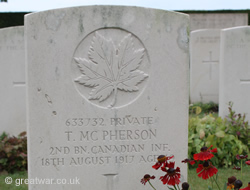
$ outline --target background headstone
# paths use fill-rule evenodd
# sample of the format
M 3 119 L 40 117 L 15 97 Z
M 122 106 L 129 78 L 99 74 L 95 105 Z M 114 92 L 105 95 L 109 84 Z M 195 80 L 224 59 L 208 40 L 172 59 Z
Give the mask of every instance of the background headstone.
M 22 132 L 27 130 L 26 127 L 26 110 L 25 73 L 25 69 L 24 36 L 24 29 L 23 25 L 18 27 L 12 27 L 8 28 L 0 29 L 0 84 L 0 98 L 1 102 L 0 111 L 0 133 L 5 132 L 11 135 L 17 135 Z
M 30 184 L 29 189 L 79 189 L 110 190 L 145 189 L 140 180 L 146 174 L 154 171 L 152 167 L 160 154 L 175 155 L 176 166 L 181 167 L 182 178 L 187 179 L 187 167 L 180 161 L 187 156 L 188 122 L 188 39 L 187 30 L 189 23 L 188 15 L 168 11 L 135 7 L 97 6 L 88 6 L 53 10 L 26 15 L 25 26 L 27 37 L 28 116 L 29 160 L 29 178 L 63 178 L 69 183 L 78 177 L 80 184 L 46 185 Z M 166 174 L 158 172 L 159 177 Z M 157 187 L 162 187 L 160 180 Z
M 250 118 L 250 103 L 249 99 L 250 95 L 250 42 L 250 26 L 244 27 L 238 27 L 226 29 L 222 30 L 221 35 L 221 43 L 220 76 L 220 85 L 219 108 L 219 115 L 223 117 L 229 114 L 228 107 L 228 103 L 231 101 L 233 104 L 233 108 L 236 112 L 241 114 L 246 113 L 246 118 L 249 122 Z
M 192 31 L 200 29 L 222 29 L 231 27 L 242 26 L 248 25 L 248 14 L 246 13 L 191 13 L 189 14 L 190 18 L 190 25 L 191 31 Z
M 198 30 L 191 32 L 190 37 L 190 69 L 191 67 L 190 74 L 190 97 L 191 103 L 200 102 L 206 103 L 210 102 L 219 103 L 219 72 L 220 40 L 220 29 L 208 29 L 206 30 Z

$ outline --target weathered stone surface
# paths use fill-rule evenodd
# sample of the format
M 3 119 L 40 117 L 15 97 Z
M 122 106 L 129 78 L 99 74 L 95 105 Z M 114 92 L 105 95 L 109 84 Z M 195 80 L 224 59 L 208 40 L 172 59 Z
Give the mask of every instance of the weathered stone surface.
M 98 6 L 88 6 L 53 10 L 31 14 L 25 17 L 25 24 L 27 37 L 28 105 L 29 151 L 29 178 L 40 178 L 66 179 L 68 183 L 77 177 L 80 184 L 41 185 L 35 184 L 29 186 L 30 189 L 76 189 L 113 190 L 142 189 L 146 188 L 139 182 L 146 173 L 154 173 L 152 166 L 160 154 L 175 155 L 176 166 L 181 168 L 182 178 L 187 179 L 187 166 L 180 161 L 187 156 L 188 122 L 188 37 L 187 30 L 189 23 L 189 19 L 187 15 L 160 10 L 135 7 Z M 160 188 L 163 184 L 159 181 L 156 187 Z M 164 174 L 159 171 L 157 178 Z
M 189 13 L 190 19 L 190 23 L 191 31 L 197 30 L 200 29 L 222 29 L 232 27 L 240 26 L 244 26 L 248 25 L 248 14 L 246 13 L 206 13 L 202 14 L 198 13 L 191 13 L 190 15 Z
M 24 36 L 24 26 L 19 26 L 17 27 L 12 27 L 8 28 L 0 29 L 0 84 L 0 97 L 1 101 L 0 112 L 0 133 L 5 132 L 11 135 L 15 135 L 15 136 L 24 131 L 26 131 L 26 112 L 25 79 L 25 69 Z
M 229 114 L 228 108 L 228 104 L 230 101 L 233 102 L 233 108 L 236 112 L 241 114 L 246 113 L 246 118 L 249 122 L 250 118 L 250 103 L 249 99 L 250 95 L 250 42 L 250 27 L 246 26 L 247 27 L 238 27 L 226 29 L 222 30 L 221 37 L 221 46 L 220 84 L 219 109 L 219 115 L 223 117 Z
M 190 75 L 190 98 L 192 103 L 199 102 L 207 103 L 210 102 L 219 103 L 219 67 L 220 45 L 220 29 L 206 29 L 204 30 L 198 30 L 191 32 L 190 39 L 190 64 L 191 68 Z

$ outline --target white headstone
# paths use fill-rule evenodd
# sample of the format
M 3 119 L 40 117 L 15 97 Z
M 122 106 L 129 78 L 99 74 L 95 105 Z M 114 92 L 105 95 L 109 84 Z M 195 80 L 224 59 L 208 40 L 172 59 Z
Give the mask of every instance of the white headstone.
M 205 30 L 199 30 L 191 32 L 190 37 L 190 69 L 191 67 L 190 74 L 190 97 L 191 103 L 201 102 L 206 103 L 211 102 L 218 103 L 219 99 L 219 58 L 220 52 L 219 54 L 220 44 L 220 30 L 216 29 L 209 29 Z
M 29 179 L 42 179 L 46 178 L 63 179 L 68 183 L 72 182 L 75 178 L 79 178 L 80 185 L 71 184 L 49 185 L 30 184 L 29 189 L 77 189 L 110 190 L 145 189 L 144 185 L 140 184 L 140 179 L 147 173 L 153 172 L 152 166 L 160 154 L 175 154 L 176 166 L 180 166 L 182 175 L 186 180 L 187 174 L 187 167 L 180 161 L 187 156 L 188 106 L 188 38 L 187 31 L 189 19 L 187 15 L 168 11 L 135 7 L 99 6 L 88 6 L 53 10 L 31 14 L 25 17 L 25 23 L 27 38 L 28 97 Z M 162 185 L 160 181 L 158 187 Z
M 221 35 L 221 41 L 220 78 L 220 88 L 219 111 L 219 115 L 223 117 L 229 114 L 228 107 L 228 103 L 231 101 L 233 104 L 233 108 L 236 112 L 241 114 L 246 113 L 246 119 L 250 122 L 250 103 L 249 99 L 250 95 L 250 37 L 250 26 L 246 27 L 238 27 L 226 29 L 222 30 Z
M 25 77 L 25 69 L 24 36 L 24 28 L 22 25 L 17 27 L 12 27 L 8 28 L 0 29 L 0 79 L 0 98 L 1 102 L 0 111 L 0 133 L 5 132 L 11 135 L 17 135 L 22 132 L 27 130 L 26 127 L 26 114 Z
M 191 31 L 197 30 L 200 29 L 222 29 L 232 27 L 240 26 L 244 26 L 248 25 L 248 14 L 246 13 L 190 13 L 190 25 Z

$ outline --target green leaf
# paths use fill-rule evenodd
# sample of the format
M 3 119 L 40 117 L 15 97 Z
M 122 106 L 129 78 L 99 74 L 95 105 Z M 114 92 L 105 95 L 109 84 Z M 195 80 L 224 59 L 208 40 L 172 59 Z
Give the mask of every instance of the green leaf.
M 6 165 L 5 164 L 7 163 L 8 159 L 4 158 L 0 159 L 0 164 Z
M 227 188 L 227 183 L 225 183 L 223 189 L 224 190 L 228 189 Z
M 215 143 L 214 142 L 215 138 L 213 137 L 216 135 L 209 135 L 206 139 L 206 146 L 208 146 L 208 147 L 213 144 L 214 146 Z
M 218 131 L 218 133 L 217 131 L 215 135 L 220 138 L 223 138 L 225 136 L 225 132 L 223 131 Z
M 197 106 L 196 107 L 196 112 L 195 110 L 196 115 L 200 114 L 202 111 L 201 107 Z
M 197 146 L 200 144 L 201 140 L 199 139 L 195 139 L 194 141 L 194 145 Z

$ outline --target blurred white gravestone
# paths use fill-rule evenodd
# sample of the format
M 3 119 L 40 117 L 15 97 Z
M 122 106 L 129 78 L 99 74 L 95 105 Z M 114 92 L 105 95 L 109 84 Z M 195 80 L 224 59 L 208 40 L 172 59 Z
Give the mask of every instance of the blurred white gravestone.
M 0 29 L 0 74 L 1 78 L 0 83 L 0 97 L 1 101 L 0 112 L 0 133 L 5 132 L 11 135 L 17 135 L 22 132 L 26 130 L 26 114 L 25 77 L 25 69 L 24 36 L 24 26 L 19 26 L 17 27 L 12 27 L 8 28 Z
M 220 82 L 220 88 L 219 111 L 219 115 L 223 117 L 229 114 L 228 107 L 228 103 L 231 102 L 233 103 L 233 109 L 237 113 L 246 114 L 246 119 L 250 122 L 250 103 L 249 99 L 250 95 L 250 42 L 250 26 L 244 27 L 238 27 L 226 29 L 222 30 L 221 35 L 221 51 Z
M 192 103 L 199 102 L 207 103 L 210 102 L 219 103 L 219 72 L 220 40 L 220 30 L 216 29 L 207 29 L 205 30 L 199 30 L 191 32 L 190 39 L 190 63 L 191 67 L 190 76 L 190 98 Z
M 146 173 L 150 172 L 160 154 L 175 155 L 176 166 L 181 167 L 181 173 L 186 180 L 187 174 L 186 164 L 181 164 L 181 160 L 187 156 L 188 102 L 188 40 L 187 29 L 189 25 L 189 19 L 187 15 L 168 11 L 135 7 L 99 6 L 88 6 L 53 10 L 31 14 L 25 17 L 25 23 L 27 38 L 28 120 L 29 179 L 60 178 L 65 179 L 67 184 L 48 185 L 30 184 L 29 189 L 79 189 L 110 190 L 145 189 L 140 180 Z M 75 178 L 79 178 L 79 184 L 70 184 Z M 160 181 L 158 187 L 162 186 Z
M 190 13 L 190 25 L 191 31 L 202 29 L 222 29 L 231 27 L 242 26 L 247 26 L 248 24 L 248 14 L 246 13 Z

